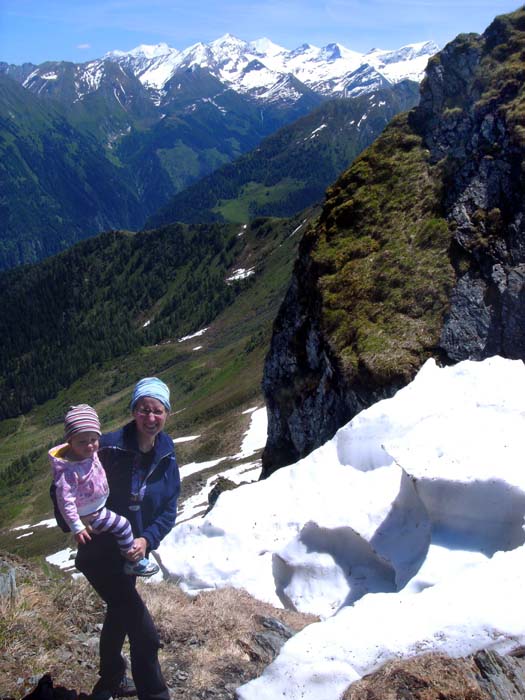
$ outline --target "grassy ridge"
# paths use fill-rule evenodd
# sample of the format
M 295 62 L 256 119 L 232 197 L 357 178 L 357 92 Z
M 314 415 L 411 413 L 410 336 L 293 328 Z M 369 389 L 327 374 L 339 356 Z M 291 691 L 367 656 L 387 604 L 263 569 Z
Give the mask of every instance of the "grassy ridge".
M 374 382 L 387 384 L 397 378 L 409 379 L 437 345 L 443 314 L 456 276 L 448 256 L 451 234 L 443 213 L 440 168 L 428 162 L 429 152 L 423 147 L 421 138 L 410 132 L 405 115 L 395 119 L 384 133 L 327 193 L 327 200 L 312 255 L 321 272 L 319 285 L 323 301 L 324 327 L 332 345 L 341 359 L 345 373 L 351 379 L 360 369 L 367 372 Z

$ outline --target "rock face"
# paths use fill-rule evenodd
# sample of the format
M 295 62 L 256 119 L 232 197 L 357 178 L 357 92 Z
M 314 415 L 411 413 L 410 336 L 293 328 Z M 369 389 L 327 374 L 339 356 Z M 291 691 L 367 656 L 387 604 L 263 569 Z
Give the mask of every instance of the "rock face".
M 381 136 L 329 190 L 319 223 L 304 235 L 290 288 L 277 317 L 263 380 L 269 419 L 268 440 L 263 457 L 263 477 L 313 451 L 360 410 L 392 394 L 411 380 L 424 361 L 430 356 L 445 364 L 467 359 L 481 359 L 496 354 L 516 359 L 525 357 L 525 124 L 523 55 L 525 50 L 525 10 L 496 18 L 483 35 L 461 35 L 430 60 L 422 87 L 420 105 L 407 115 L 395 119 Z
M 342 700 L 396 700 L 401 697 L 405 700 L 518 700 L 524 697 L 525 689 L 525 663 L 522 658 L 516 658 L 511 655 L 504 656 L 492 651 L 482 651 L 472 656 L 456 659 L 440 654 L 427 654 L 407 660 L 390 662 L 374 673 L 351 685 L 344 695 Z

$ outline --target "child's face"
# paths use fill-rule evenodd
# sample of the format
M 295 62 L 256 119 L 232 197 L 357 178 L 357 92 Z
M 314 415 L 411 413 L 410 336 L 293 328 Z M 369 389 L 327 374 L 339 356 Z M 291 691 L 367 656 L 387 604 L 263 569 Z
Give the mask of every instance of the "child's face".
M 94 432 L 81 432 L 70 437 L 69 441 L 70 449 L 74 456 L 80 459 L 85 459 L 92 456 L 98 449 L 99 445 L 99 435 Z

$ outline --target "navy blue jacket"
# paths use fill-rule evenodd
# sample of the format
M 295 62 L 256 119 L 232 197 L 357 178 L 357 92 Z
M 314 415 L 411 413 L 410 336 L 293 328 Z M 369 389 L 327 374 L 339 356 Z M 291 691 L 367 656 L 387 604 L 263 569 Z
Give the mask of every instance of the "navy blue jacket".
M 99 457 L 106 471 L 110 493 L 106 504 L 108 508 L 128 518 L 132 526 L 135 537 L 144 537 L 148 543 L 148 550 L 155 549 L 174 526 L 177 512 L 177 501 L 180 490 L 180 477 L 172 440 L 166 433 L 160 432 L 155 439 L 153 460 L 146 476 L 145 487 L 138 509 L 130 509 L 131 501 L 131 475 L 133 465 L 140 459 L 135 422 L 133 421 L 117 431 L 102 435 L 100 440 Z

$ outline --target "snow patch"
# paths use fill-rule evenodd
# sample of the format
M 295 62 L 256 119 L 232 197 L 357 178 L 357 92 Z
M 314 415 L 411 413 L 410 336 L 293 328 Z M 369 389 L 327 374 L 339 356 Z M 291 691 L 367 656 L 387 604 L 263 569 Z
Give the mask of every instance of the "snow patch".
M 229 282 L 245 279 L 255 273 L 254 268 L 244 269 L 246 268 L 238 268 L 233 271 L 232 275 L 226 278 L 226 281 Z
M 202 336 L 208 329 L 209 328 L 204 328 L 192 334 L 182 337 L 178 340 L 178 342 L 182 342 L 198 337 Z
M 173 438 L 173 443 L 175 444 L 187 442 L 195 440 L 201 437 L 201 435 L 194 435 L 190 436 L 183 436 L 175 438 Z

